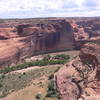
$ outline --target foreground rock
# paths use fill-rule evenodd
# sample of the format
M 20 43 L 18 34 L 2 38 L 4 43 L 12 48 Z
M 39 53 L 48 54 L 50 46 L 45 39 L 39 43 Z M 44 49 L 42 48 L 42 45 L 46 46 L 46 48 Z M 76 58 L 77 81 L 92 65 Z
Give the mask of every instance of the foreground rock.
M 82 48 L 78 57 L 77 57 L 68 64 L 63 67 L 57 72 L 56 77 L 57 88 L 60 94 L 61 100 L 79 100 L 77 99 L 82 100 L 100 100 L 100 45 L 92 43 L 93 44 L 87 43 L 85 46 L 84 44 L 84 48 Z

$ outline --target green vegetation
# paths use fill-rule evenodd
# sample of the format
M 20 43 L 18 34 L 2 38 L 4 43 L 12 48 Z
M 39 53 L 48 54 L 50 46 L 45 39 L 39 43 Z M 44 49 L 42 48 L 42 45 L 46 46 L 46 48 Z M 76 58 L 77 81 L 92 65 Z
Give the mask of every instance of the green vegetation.
M 48 79 L 48 84 L 46 97 L 50 97 L 48 98 L 52 97 L 50 98 L 54 97 L 59 98 L 59 92 L 57 91 L 56 84 L 54 78 L 54 74 L 51 74 Z
M 0 88 L 3 87 L 3 86 L 0 82 Z
M 54 56 L 54 59 L 61 60 L 66 60 L 70 59 L 69 55 L 61 54 L 59 55 Z
M 36 96 L 36 99 L 39 100 L 40 100 L 42 96 L 41 95 L 39 92 Z
M 49 100 L 49 98 L 56 98 L 56 99 L 53 99 L 56 100 L 57 99 L 58 100 L 57 98 L 59 98 L 59 95 L 56 89 L 56 85 L 54 79 L 54 73 L 58 71 L 60 67 L 58 66 L 60 65 L 52 66 L 42 67 L 29 71 L 21 73 L 9 73 L 9 72 L 18 70 L 26 68 L 33 66 L 40 66 L 51 65 L 60 64 L 64 64 L 69 61 L 70 57 L 67 55 L 63 54 L 59 54 L 54 56 L 46 55 L 40 60 L 37 60 L 29 62 L 27 62 L 13 66 L 4 68 L 0 70 L 0 96 L 1 98 L 6 96 L 11 93 L 15 91 L 17 91 L 26 87 L 30 85 L 30 82 L 32 82 L 32 80 L 35 80 L 39 78 L 44 76 L 48 78 L 47 79 L 45 83 L 42 83 L 41 80 L 38 80 L 39 82 L 37 85 L 34 83 L 32 84 L 35 84 L 34 86 L 36 85 L 36 88 L 38 86 L 42 88 L 44 88 L 45 92 L 44 96 L 43 94 L 37 94 L 40 92 L 37 92 L 33 95 L 36 100 L 42 100 L 44 98 L 45 100 Z
M 55 66 L 48 67 L 50 66 L 46 67 L 43 67 L 32 70 L 26 72 L 20 73 L 11 73 L 5 74 L 5 76 L 6 77 L 2 78 L 3 73 L 0 77 L 0 96 L 1 98 L 6 96 L 11 93 L 15 91 L 17 91 L 24 88 L 28 86 L 30 86 L 30 82 L 32 85 L 31 81 L 32 83 L 32 80 L 37 80 L 38 78 L 39 83 L 42 81 L 39 79 L 39 78 L 44 76 L 48 78 L 49 77 L 53 75 L 60 67 L 58 66 L 53 67 Z M 45 85 L 49 83 L 47 82 L 41 87 L 45 89 L 46 86 L 48 85 Z M 33 84 L 38 85 L 39 89 L 40 88 L 40 84 L 39 84 L 33 83 Z M 38 98 L 34 93 L 33 96 Z M 37 85 L 36 88 L 37 90 Z
M 61 54 L 59 55 L 58 55 L 51 57 L 50 55 L 46 55 L 42 60 L 38 60 L 29 62 L 24 62 L 26 63 L 16 65 L 14 66 L 4 68 L 0 70 L 0 73 L 5 73 L 5 74 L 9 72 L 22 69 L 27 68 L 33 66 L 42 66 L 49 65 L 60 64 L 64 64 L 68 61 L 69 61 L 70 58 L 69 55 Z
M 55 97 L 59 98 L 59 94 L 56 88 L 56 85 L 54 79 L 50 79 L 52 80 L 49 80 L 47 93 L 46 97 Z

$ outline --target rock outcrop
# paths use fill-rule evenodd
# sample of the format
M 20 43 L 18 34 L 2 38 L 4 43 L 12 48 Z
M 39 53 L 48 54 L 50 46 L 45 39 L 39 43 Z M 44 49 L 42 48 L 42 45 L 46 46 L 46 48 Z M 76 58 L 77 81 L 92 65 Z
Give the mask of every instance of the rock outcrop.
M 88 33 L 90 39 L 91 38 L 100 36 L 100 19 L 95 19 L 93 20 L 88 20 L 84 21 L 76 22 L 76 24 L 83 28 L 84 28 L 84 32 L 87 33 Z
M 75 49 L 81 49 L 81 48 L 85 43 L 94 41 L 95 39 L 95 42 L 97 38 L 100 38 L 100 18 L 88 18 L 84 19 L 86 18 L 79 18 L 81 19 L 76 18 L 78 19 L 73 18 L 70 22 L 72 27 L 73 27 L 75 42 Z
M 79 56 L 74 59 L 69 63 L 63 67 L 57 72 L 56 77 L 57 88 L 60 94 L 61 100 L 99 100 L 100 98 L 100 44 L 96 43 L 97 44 L 93 43 L 88 43 L 86 44 L 85 44 L 83 48 L 81 50 Z M 99 41 L 100 43 L 100 40 Z
M 72 50 L 74 47 L 74 40 L 73 31 L 71 26 L 70 23 L 65 21 L 66 20 L 41 20 L 37 22 L 33 21 L 30 22 L 32 23 L 23 22 L 25 23 L 20 23 L 16 22 L 16 23 L 5 22 L 5 25 L 1 24 L 0 27 L 0 67 L 9 66 L 13 64 L 17 64 L 19 62 L 23 60 L 27 57 L 33 56 L 34 55 L 48 52 L 52 52 L 64 50 Z

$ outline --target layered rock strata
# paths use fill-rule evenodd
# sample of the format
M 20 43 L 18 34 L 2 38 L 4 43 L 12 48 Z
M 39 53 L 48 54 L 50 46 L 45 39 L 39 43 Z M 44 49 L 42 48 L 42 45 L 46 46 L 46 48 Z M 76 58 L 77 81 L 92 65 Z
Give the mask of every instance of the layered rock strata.
M 99 44 L 91 43 L 92 44 L 89 43 L 85 44 L 83 48 L 81 50 L 79 56 L 74 59 L 69 63 L 63 67 L 57 72 L 56 77 L 57 88 L 59 93 L 60 93 L 61 100 L 99 100 L 100 98 L 100 46 Z

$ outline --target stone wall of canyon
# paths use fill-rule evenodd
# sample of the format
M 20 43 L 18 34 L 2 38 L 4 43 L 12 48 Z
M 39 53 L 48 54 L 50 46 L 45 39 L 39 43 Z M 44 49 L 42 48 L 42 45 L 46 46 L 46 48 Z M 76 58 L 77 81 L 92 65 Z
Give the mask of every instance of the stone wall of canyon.
M 16 64 L 19 62 L 23 61 L 25 58 L 30 57 L 34 55 L 41 54 L 45 53 L 52 52 L 67 50 L 80 49 L 85 43 L 90 42 L 96 42 L 98 37 L 99 39 L 100 37 L 100 18 L 48 18 L 46 19 L 23 19 L 5 20 L 0 20 L 0 67 L 14 65 L 12 64 Z
M 20 62 L 26 58 L 37 54 L 40 54 L 48 52 L 52 52 L 66 50 L 72 50 L 74 47 L 74 39 L 73 30 L 69 22 L 67 22 L 64 20 L 49 20 L 45 21 L 39 21 L 38 23 L 33 21 L 33 23 L 16 23 L 18 24 L 11 22 L 13 23 L 8 22 L 1 25 L 0 30 L 0 67 L 7 66 L 9 66 L 13 64 L 18 64 L 16 63 Z

